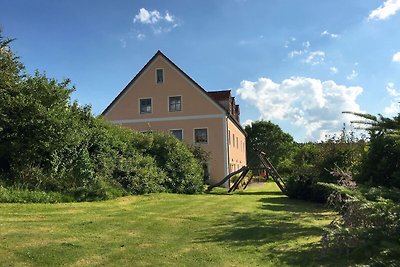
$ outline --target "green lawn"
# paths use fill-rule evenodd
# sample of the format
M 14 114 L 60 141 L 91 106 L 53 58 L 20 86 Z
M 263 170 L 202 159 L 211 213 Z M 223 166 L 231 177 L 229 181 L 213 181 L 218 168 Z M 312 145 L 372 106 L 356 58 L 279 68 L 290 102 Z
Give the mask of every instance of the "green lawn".
M 253 187 L 243 192 L 228 195 L 219 189 L 217 193 L 196 195 L 156 194 L 141 196 L 132 196 L 104 202 L 51 204 L 0 204 L 0 266 L 105 266 L 258 266 L 311 265 L 328 264 L 334 260 L 324 257 L 319 248 L 319 242 L 322 229 L 333 219 L 333 213 L 328 211 L 321 205 L 289 199 L 280 193 L 274 184 L 270 183 L 261 187 Z

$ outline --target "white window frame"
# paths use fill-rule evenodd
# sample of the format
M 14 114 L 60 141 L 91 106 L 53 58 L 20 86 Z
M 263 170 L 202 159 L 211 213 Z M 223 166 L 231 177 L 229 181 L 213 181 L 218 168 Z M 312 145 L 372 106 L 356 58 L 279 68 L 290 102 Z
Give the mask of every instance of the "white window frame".
M 194 128 L 193 131 L 193 143 L 196 144 L 209 144 L 210 140 L 209 131 L 208 127 L 196 127 L 198 128 Z M 200 130 L 201 129 L 206 129 L 207 131 L 207 142 L 201 143 L 196 142 L 195 134 L 196 130 Z
M 182 112 L 183 108 L 183 99 L 182 95 L 171 95 L 166 97 L 168 98 L 167 102 L 167 109 L 169 113 L 171 113 Z M 170 98 L 172 97 L 180 97 L 181 99 L 181 110 L 179 111 L 171 111 L 170 108 Z
M 161 84 L 165 83 L 165 77 L 164 68 L 156 68 L 155 71 L 155 83 L 157 84 Z M 157 78 L 157 74 L 158 70 L 162 70 L 162 82 L 158 82 Z
M 169 129 L 169 135 L 170 133 L 172 135 L 171 131 L 176 131 L 180 130 L 182 133 L 182 137 L 181 141 L 185 140 L 184 139 L 184 132 L 183 128 L 176 128 L 174 129 Z
M 154 113 L 153 112 L 153 98 L 151 97 L 140 97 L 142 98 L 138 98 L 138 111 L 139 115 L 150 114 Z M 141 110 L 141 100 L 146 100 L 149 99 L 151 100 L 151 112 L 142 113 Z

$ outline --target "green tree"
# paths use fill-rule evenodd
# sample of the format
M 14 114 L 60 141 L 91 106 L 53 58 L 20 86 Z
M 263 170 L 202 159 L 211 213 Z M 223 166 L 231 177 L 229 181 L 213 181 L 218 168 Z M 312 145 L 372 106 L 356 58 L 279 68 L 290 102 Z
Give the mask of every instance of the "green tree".
M 396 116 L 392 118 L 388 118 L 381 115 L 376 116 L 368 114 L 356 113 L 347 112 L 360 118 L 360 119 L 352 122 L 361 128 L 366 129 L 369 133 L 368 153 L 364 157 L 359 175 L 356 175 L 356 181 L 363 183 L 367 183 L 373 186 L 394 186 L 400 189 L 400 113 Z
M 280 163 L 284 161 L 289 157 L 295 146 L 295 142 L 290 134 L 283 132 L 279 126 L 269 121 L 256 121 L 251 124 L 246 126 L 245 130 L 247 134 L 247 161 L 250 166 L 261 166 L 255 150 L 259 150 L 265 152 L 273 165 L 280 169 Z

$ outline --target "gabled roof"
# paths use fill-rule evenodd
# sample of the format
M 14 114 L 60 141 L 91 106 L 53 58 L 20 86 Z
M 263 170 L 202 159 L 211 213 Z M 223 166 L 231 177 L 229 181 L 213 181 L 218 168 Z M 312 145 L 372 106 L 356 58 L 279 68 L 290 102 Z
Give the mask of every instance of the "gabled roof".
M 156 53 L 124 88 L 110 104 L 106 108 L 102 113 L 101 116 L 103 116 L 111 109 L 113 105 L 117 103 L 118 101 L 125 93 L 135 82 L 142 74 L 147 68 L 149 66 L 153 63 L 158 56 L 160 56 L 163 58 L 180 72 L 191 82 L 199 89 L 204 93 L 205 97 L 209 98 L 210 101 L 214 103 L 225 112 L 227 116 L 231 118 L 232 120 L 246 136 L 246 133 L 240 124 L 236 120 L 233 116 L 231 116 L 221 104 L 215 99 L 209 95 L 209 93 L 214 94 L 214 92 L 208 92 L 205 90 L 195 81 L 181 69 L 172 61 L 159 50 Z M 230 90 L 223 91 L 215 91 L 218 92 L 229 92 L 230 96 Z

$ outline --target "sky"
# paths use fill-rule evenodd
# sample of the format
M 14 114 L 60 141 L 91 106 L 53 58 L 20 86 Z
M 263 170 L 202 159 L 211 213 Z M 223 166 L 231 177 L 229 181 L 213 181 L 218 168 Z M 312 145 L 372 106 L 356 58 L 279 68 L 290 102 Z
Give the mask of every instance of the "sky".
M 81 104 L 90 104 L 95 115 L 100 114 L 159 49 L 207 91 L 231 90 L 241 108 L 241 123 L 246 124 L 259 120 L 270 120 L 292 135 L 299 142 L 323 140 L 327 135 L 331 136 L 341 130 L 344 123 L 349 127 L 352 118 L 341 111 L 363 112 L 395 117 L 400 111 L 400 0 L 242 0 L 194 1 L 74 0 L 64 1 L 42 0 L 0 0 L 0 24 L 6 37 L 16 38 L 12 46 L 30 74 L 37 70 L 60 80 L 70 78 L 77 89 L 71 97 Z

